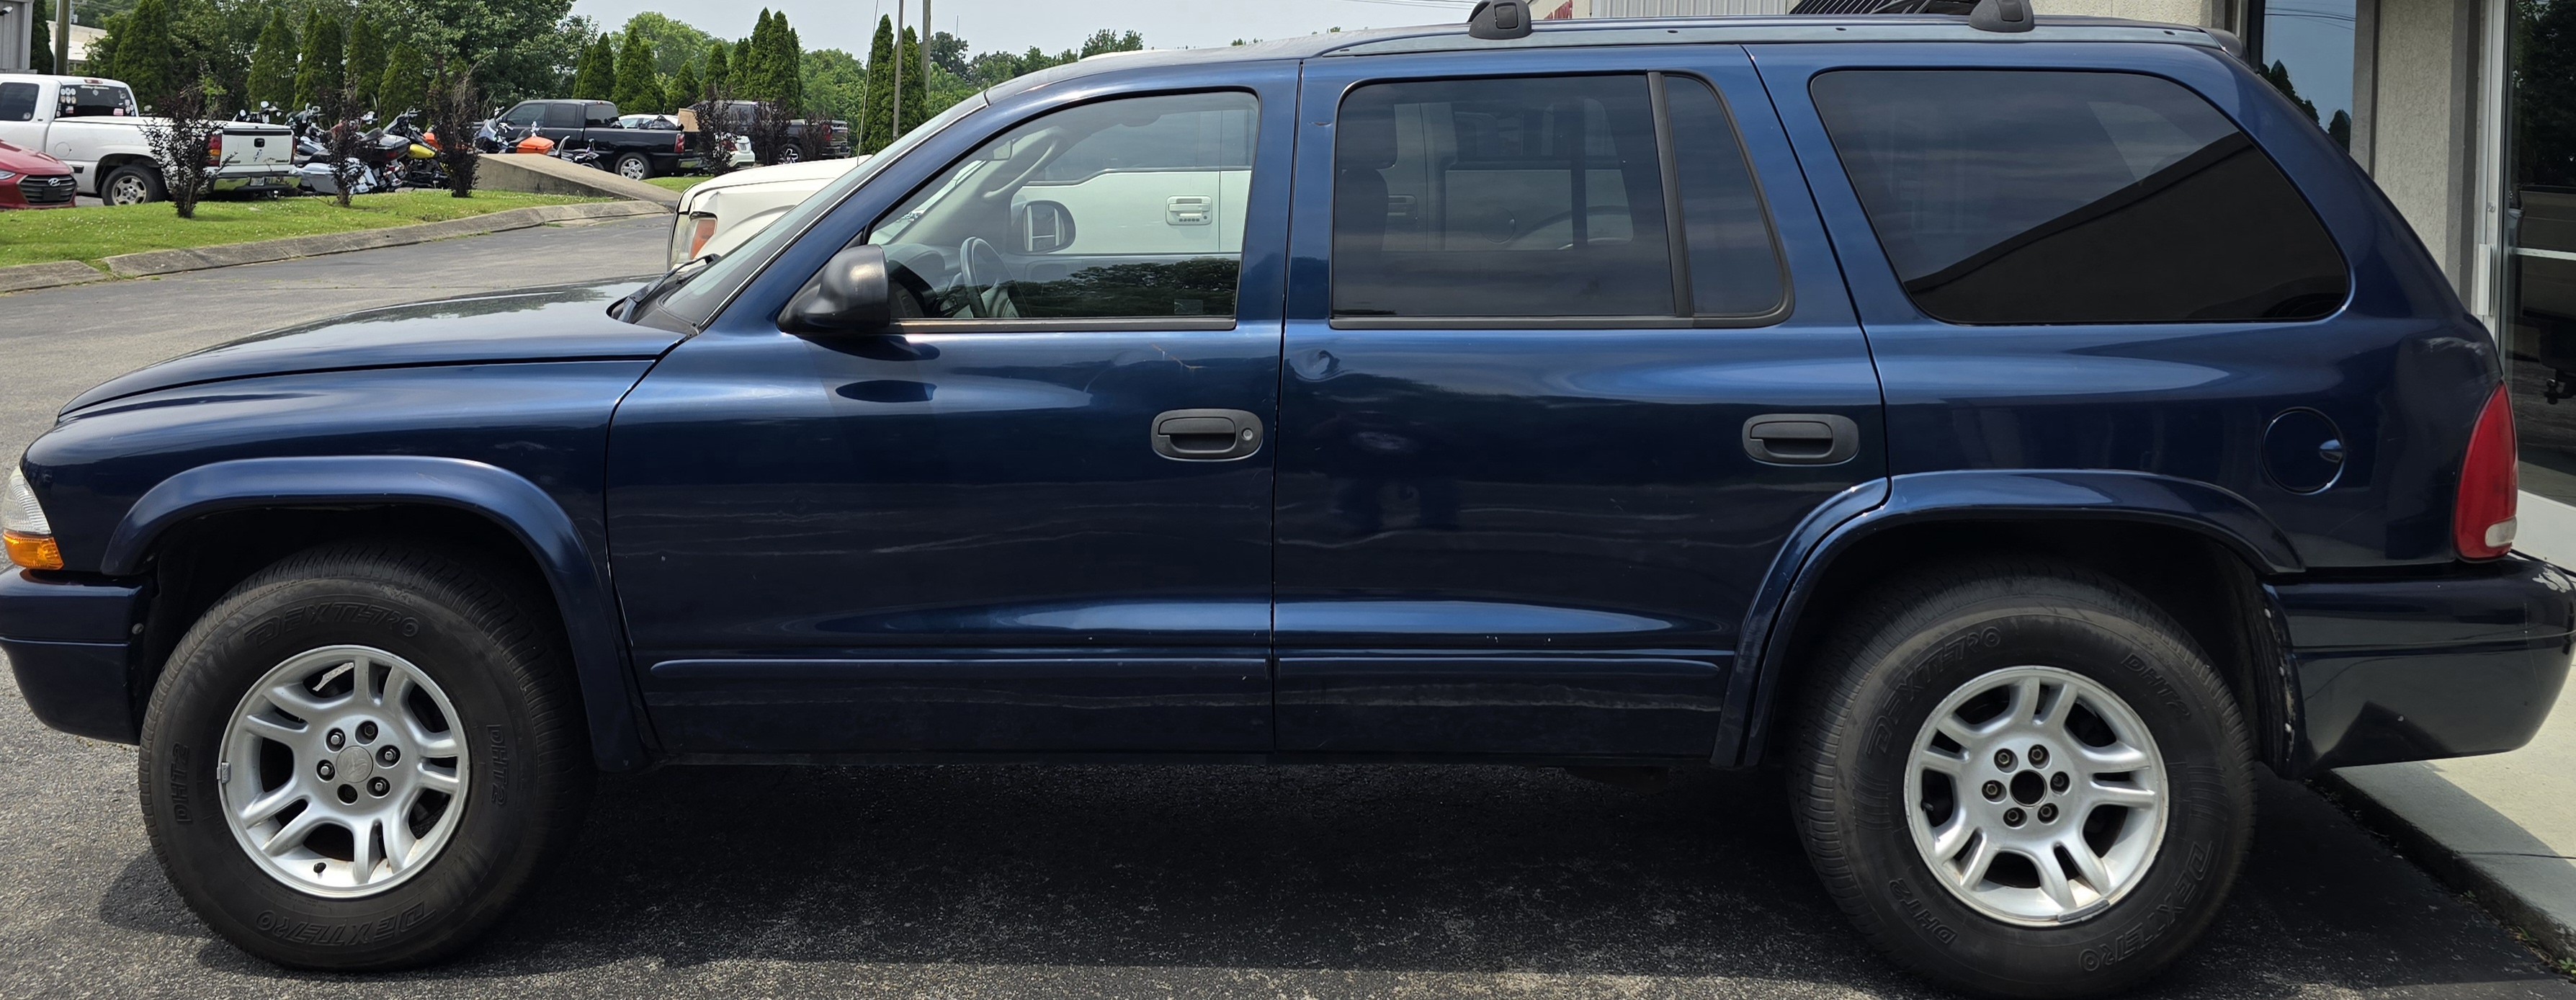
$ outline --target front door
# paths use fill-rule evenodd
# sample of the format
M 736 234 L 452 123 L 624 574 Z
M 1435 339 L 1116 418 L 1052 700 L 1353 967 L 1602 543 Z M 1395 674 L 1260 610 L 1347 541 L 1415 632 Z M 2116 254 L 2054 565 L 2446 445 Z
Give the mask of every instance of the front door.
M 1709 758 L 1719 735 L 1727 679 L 1757 584 L 1794 526 L 1834 494 L 1884 473 L 1877 382 L 1837 270 L 1775 116 L 1742 49 L 1518 50 L 1311 63 L 1305 81 L 1278 461 L 1278 739 L 1282 752 Z
M 903 317 L 883 335 L 801 338 L 727 316 L 671 353 L 621 406 L 612 435 L 609 531 L 643 696 L 658 734 L 674 752 L 1265 752 L 1271 749 L 1269 639 L 1273 449 L 1293 76 L 1284 71 L 1225 90 L 1112 98 L 1055 110 L 994 108 L 994 135 L 886 205 L 859 237 L 886 247 Z

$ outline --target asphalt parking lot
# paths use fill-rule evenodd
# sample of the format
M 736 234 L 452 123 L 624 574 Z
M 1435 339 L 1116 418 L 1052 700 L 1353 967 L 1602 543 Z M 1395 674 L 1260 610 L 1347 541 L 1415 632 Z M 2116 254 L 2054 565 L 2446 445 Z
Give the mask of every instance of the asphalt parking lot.
M 1701 773 L 1646 794 L 1525 768 L 1319 767 L 676 768 L 603 780 L 580 848 L 483 946 L 444 966 L 385 978 L 310 976 L 261 964 L 213 938 L 176 898 L 151 855 L 134 806 L 132 750 L 45 730 L 0 679 L 0 996 L 419 996 L 1356 997 L 1813 997 L 1930 995 L 1867 951 L 1809 875 L 1773 775 Z M 665 223 L 646 220 L 546 229 L 301 261 L 0 296 L 0 452 L 14 457 L 64 399 L 116 372 L 246 333 L 377 303 L 658 270 Z M 2266 779 L 2256 851 L 2217 928 L 2186 962 L 2144 995 L 2184 997 L 2576 997 L 2576 986 L 2306 787 Z

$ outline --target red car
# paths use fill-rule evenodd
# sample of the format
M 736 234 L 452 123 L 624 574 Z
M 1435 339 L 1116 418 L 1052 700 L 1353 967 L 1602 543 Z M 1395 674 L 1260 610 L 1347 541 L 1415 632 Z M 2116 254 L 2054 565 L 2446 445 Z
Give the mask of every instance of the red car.
M 0 141 L 0 210 L 64 208 L 73 207 L 76 183 L 69 167 L 53 157 Z

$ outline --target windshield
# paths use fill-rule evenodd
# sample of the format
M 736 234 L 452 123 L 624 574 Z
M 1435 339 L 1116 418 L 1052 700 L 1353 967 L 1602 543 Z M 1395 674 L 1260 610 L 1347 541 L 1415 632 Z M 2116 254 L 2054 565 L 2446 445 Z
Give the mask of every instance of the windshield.
M 818 191 L 742 245 L 696 275 L 661 301 L 661 308 L 694 327 L 703 328 L 730 297 L 753 278 L 765 264 L 805 230 L 862 185 L 938 132 L 988 104 L 980 93 L 957 104 L 909 132 L 869 158 L 865 163 Z

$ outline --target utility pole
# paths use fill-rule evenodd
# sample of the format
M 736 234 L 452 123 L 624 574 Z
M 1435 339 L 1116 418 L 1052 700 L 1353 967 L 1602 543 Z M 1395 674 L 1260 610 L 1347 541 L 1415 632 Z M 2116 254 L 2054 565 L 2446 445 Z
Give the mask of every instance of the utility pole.
M 935 23 L 932 16 L 932 0 L 922 0 L 923 8 L 921 35 L 921 74 L 918 83 L 927 99 L 932 79 L 932 60 L 931 56 L 933 27 Z
M 894 35 L 891 57 L 894 63 L 892 79 L 892 123 L 889 136 L 889 143 L 903 134 L 901 113 L 902 78 L 904 59 L 901 50 L 901 37 L 904 32 L 904 0 L 896 0 Z
M 68 75 L 70 58 L 68 29 L 72 18 L 72 0 L 58 0 L 57 11 L 53 26 L 54 30 L 53 48 L 54 56 L 53 72 L 58 75 Z

